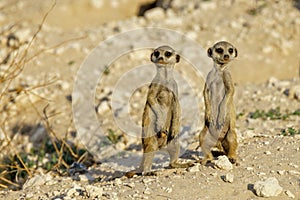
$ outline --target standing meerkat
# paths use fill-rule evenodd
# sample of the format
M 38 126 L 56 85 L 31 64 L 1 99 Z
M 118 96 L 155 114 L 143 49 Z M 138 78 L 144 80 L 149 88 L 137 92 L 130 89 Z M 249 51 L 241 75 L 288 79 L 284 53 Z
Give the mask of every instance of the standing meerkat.
M 142 121 L 142 136 L 143 156 L 139 169 L 126 173 L 126 177 L 131 177 L 136 174 L 144 174 L 146 175 L 150 173 L 155 152 L 161 149 L 167 150 L 170 156 L 170 167 L 175 168 L 179 167 L 183 168 L 191 166 L 188 163 L 184 164 L 178 163 L 179 153 L 180 149 L 178 137 L 179 137 L 181 112 L 178 97 L 178 91 L 177 84 L 173 76 L 174 65 L 180 61 L 180 57 L 170 46 L 161 46 L 155 49 L 151 55 L 151 61 L 155 63 L 157 72 L 149 87 L 146 104 L 145 104 Z
M 230 72 L 228 70 L 228 64 L 238 55 L 237 50 L 233 45 L 225 41 L 222 41 L 217 43 L 207 51 L 208 56 L 215 62 L 213 68 L 209 73 L 206 80 L 203 93 L 205 104 L 205 123 L 198 140 L 205 158 L 200 162 L 205 165 L 209 161 L 213 160 L 211 149 L 216 146 L 224 151 L 231 163 L 236 163 L 236 152 L 238 144 L 237 141 L 237 137 L 235 129 L 236 114 L 233 100 L 234 92 L 234 87 Z

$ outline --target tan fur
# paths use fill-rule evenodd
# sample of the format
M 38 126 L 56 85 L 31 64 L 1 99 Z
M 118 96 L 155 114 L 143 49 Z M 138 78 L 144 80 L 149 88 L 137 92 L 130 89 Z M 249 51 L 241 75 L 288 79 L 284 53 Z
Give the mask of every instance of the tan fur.
M 177 84 L 173 77 L 172 71 L 175 64 L 179 62 L 180 57 L 170 46 L 161 46 L 153 51 L 151 55 L 151 61 L 156 64 L 157 73 L 149 87 L 146 104 L 144 110 L 142 121 L 142 135 L 143 157 L 139 169 L 126 173 L 126 177 L 131 177 L 136 174 L 147 174 L 151 173 L 152 162 L 155 152 L 161 149 L 167 150 L 170 156 L 170 167 L 187 167 L 191 164 L 178 164 L 179 150 L 179 145 L 178 136 L 180 129 L 180 107 L 178 99 L 178 93 Z
M 214 62 L 214 67 L 209 73 L 207 77 L 203 92 L 205 104 L 205 123 L 198 140 L 205 158 L 200 162 L 205 165 L 209 161 L 213 160 L 213 156 L 211 150 L 213 146 L 222 149 L 232 163 L 235 163 L 237 158 L 236 152 L 238 144 L 237 141 L 237 137 L 235 129 L 236 114 L 233 99 L 234 91 L 234 87 L 230 73 L 227 68 L 230 61 L 237 57 L 237 49 L 230 43 L 224 41 L 216 43 L 213 47 L 208 49 L 208 56 L 212 58 Z

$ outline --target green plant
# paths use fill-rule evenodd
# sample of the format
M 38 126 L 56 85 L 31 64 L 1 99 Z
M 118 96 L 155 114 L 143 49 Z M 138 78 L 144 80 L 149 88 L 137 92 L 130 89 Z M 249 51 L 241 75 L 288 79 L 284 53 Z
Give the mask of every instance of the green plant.
M 283 129 L 281 132 L 282 135 L 285 136 L 293 136 L 297 134 L 300 134 L 300 129 L 296 130 L 296 129 L 292 127 L 288 127 L 287 129 Z
M 253 119 L 262 118 L 265 116 L 265 111 L 257 110 L 255 112 L 251 112 L 249 113 L 249 117 Z
M 105 66 L 104 70 L 103 74 L 104 72 L 104 75 L 109 75 L 110 71 L 109 66 Z
M 114 144 L 115 144 L 120 140 L 120 136 L 115 133 L 112 129 L 108 129 L 108 136 L 107 136 L 110 141 Z
M 299 109 L 293 112 L 291 112 L 285 111 L 287 112 L 283 113 L 280 111 L 280 107 L 276 107 L 275 109 L 270 109 L 267 111 L 261 110 L 257 110 L 254 112 L 250 112 L 249 115 L 250 118 L 255 119 L 261 118 L 265 120 L 267 119 L 274 120 L 285 120 L 289 118 L 289 116 L 294 115 L 299 115 L 300 113 Z
M 75 62 L 75 61 L 72 60 L 68 62 L 69 67 L 70 66 L 76 63 Z
M 298 109 L 291 114 L 294 115 L 300 116 L 300 108 Z

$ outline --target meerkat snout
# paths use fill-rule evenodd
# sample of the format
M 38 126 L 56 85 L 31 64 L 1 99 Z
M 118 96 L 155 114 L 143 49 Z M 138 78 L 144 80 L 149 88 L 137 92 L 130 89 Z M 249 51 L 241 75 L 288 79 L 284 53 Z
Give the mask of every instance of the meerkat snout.
M 226 62 L 229 58 L 229 55 L 227 54 L 224 55 L 224 59 Z

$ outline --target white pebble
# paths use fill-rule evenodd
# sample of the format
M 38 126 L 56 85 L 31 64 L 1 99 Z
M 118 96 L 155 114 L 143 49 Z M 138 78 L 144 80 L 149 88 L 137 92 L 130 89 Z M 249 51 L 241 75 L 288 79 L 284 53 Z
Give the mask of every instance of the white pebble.
M 271 177 L 263 181 L 258 181 L 254 183 L 254 189 L 257 195 L 261 197 L 272 197 L 277 196 L 281 193 L 283 189 L 279 184 L 277 179 L 273 177 Z
M 223 181 L 224 180 L 226 182 L 232 183 L 234 180 L 234 175 L 230 173 L 227 173 L 224 177 Z
M 215 164 L 217 168 L 227 170 L 231 170 L 233 168 L 232 163 L 228 160 L 227 156 L 220 156 L 219 155 L 218 160 L 215 161 Z
M 269 151 L 263 152 L 267 155 L 271 155 L 271 152 Z
M 285 193 L 287 196 L 293 199 L 295 198 L 295 196 L 291 191 L 287 190 L 286 189 Z
M 280 175 L 284 175 L 285 174 L 285 170 L 279 170 L 276 172 Z

